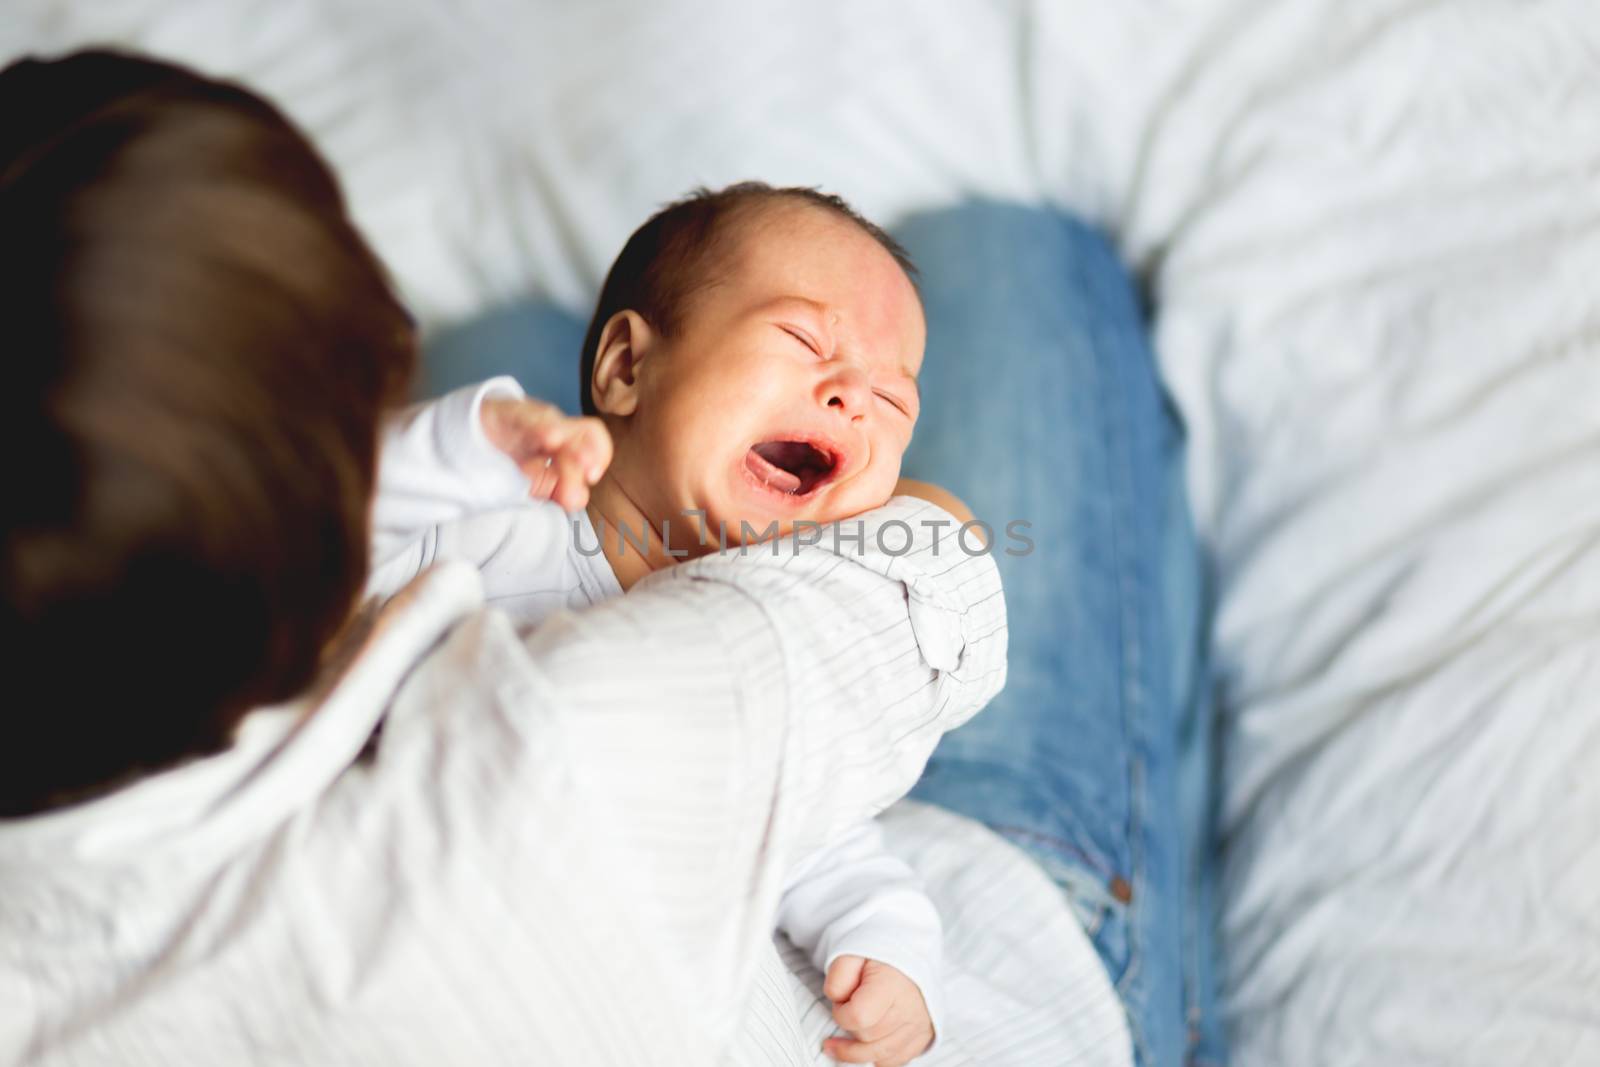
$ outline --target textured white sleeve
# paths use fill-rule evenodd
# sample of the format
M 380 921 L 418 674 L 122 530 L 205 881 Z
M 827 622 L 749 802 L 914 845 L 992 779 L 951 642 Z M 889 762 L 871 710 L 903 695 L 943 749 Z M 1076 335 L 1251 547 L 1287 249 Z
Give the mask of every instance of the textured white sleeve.
M 899 497 L 845 532 L 863 537 L 837 545 L 826 528 L 818 547 L 795 549 L 794 540 L 701 558 L 648 576 L 627 594 L 580 612 L 558 614 L 527 635 L 526 646 L 543 691 L 526 697 L 539 706 L 558 710 L 568 752 L 582 755 L 583 812 L 597 849 L 605 849 L 626 867 L 638 917 L 669 966 L 694 968 L 698 1010 L 721 1050 L 729 1043 L 761 951 L 769 949 L 781 894 L 795 865 L 904 795 L 916 781 L 940 736 L 972 717 L 1004 684 L 1007 636 L 1004 601 L 993 559 L 959 553 L 946 533 L 937 549 L 925 519 L 955 520 L 928 502 Z
M 853 955 L 891 965 L 916 983 L 923 996 L 937 1037 L 943 1032 L 944 1006 L 941 971 L 943 930 L 937 910 L 916 873 L 906 863 L 886 850 L 882 829 L 875 820 L 865 821 L 798 867 L 781 897 L 776 927 L 804 952 L 823 975 L 839 956 Z
M 493 395 L 521 397 L 524 392 L 514 378 L 503 376 L 453 391 L 442 398 L 405 409 L 386 423 L 380 444 L 378 473 L 372 520 L 372 564 L 378 567 L 433 526 L 480 512 L 516 506 L 528 500 L 529 482 L 512 461 L 487 441 L 479 417 L 484 398 Z

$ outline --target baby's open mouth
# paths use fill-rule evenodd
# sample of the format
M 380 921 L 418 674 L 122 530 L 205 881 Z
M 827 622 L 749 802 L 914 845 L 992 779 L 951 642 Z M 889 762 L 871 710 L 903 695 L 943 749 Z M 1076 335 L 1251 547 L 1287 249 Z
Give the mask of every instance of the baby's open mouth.
M 836 462 L 833 456 L 804 441 L 775 440 L 757 444 L 750 449 L 746 458 L 746 467 L 760 482 L 777 491 L 796 496 L 806 495 L 827 479 L 834 471 Z

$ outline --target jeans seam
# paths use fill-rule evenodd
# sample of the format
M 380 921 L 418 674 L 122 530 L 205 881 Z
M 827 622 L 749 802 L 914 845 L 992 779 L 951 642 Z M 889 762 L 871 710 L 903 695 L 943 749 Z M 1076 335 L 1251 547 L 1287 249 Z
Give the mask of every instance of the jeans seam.
M 1136 580 L 1125 542 L 1130 504 L 1126 488 L 1131 484 L 1129 427 L 1123 417 L 1114 369 L 1107 370 L 1099 359 L 1088 361 L 1094 369 L 1096 394 L 1099 398 L 1104 437 L 1111 445 L 1106 457 L 1108 481 L 1113 493 L 1109 541 L 1112 548 L 1118 593 L 1118 646 L 1122 657 L 1120 694 L 1123 727 L 1127 735 L 1128 767 L 1128 821 L 1126 827 L 1131 897 L 1126 903 L 1125 933 L 1128 949 L 1127 965 L 1116 986 L 1126 1005 L 1126 991 L 1135 987 L 1142 974 L 1144 947 L 1140 921 L 1149 889 L 1145 868 L 1143 832 L 1145 770 L 1143 764 L 1139 709 L 1143 696 L 1137 674 L 1142 659 L 1136 615 Z M 1094 295 L 1082 256 L 1074 257 L 1076 281 L 1090 305 Z M 1146 1036 L 1137 1026 L 1129 1026 L 1142 1063 L 1151 1059 Z M 1090 320 L 1090 342 L 1101 348 L 1106 329 L 1102 321 Z
M 1049 833 L 1033 829 L 1008 825 L 995 824 L 991 827 L 998 832 L 1015 839 L 1027 839 L 1049 847 L 1056 852 L 1064 854 L 1070 860 L 1078 862 L 1091 869 L 1106 880 L 1116 872 L 1106 869 L 1104 865 L 1080 847 L 1065 839 Z

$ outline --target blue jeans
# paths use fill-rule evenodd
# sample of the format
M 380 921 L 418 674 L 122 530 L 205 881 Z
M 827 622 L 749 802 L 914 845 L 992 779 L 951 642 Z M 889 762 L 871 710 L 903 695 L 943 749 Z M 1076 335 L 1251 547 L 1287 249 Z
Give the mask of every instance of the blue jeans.
M 1185 499 L 1181 428 L 1162 390 L 1133 286 L 1111 248 L 1092 230 L 1057 214 L 1013 206 L 978 203 L 910 219 L 895 232 L 919 266 L 930 339 L 922 376 L 922 414 L 906 462 L 906 475 L 946 485 L 992 525 L 1008 603 L 1011 637 L 1008 687 L 988 710 L 943 740 L 913 795 L 981 820 L 1031 854 L 1062 887 L 1090 933 L 1129 1013 L 1139 1064 L 1221 1063 L 1224 1049 L 1215 995 L 1211 885 L 1211 729 L 1202 668 L 1202 566 Z M 1033 549 L 1008 536 L 1005 527 L 1016 520 Z
M 993 706 L 942 742 L 914 795 L 983 821 L 1030 853 L 1061 886 L 1094 940 L 1128 1011 L 1139 1063 L 1148 1067 L 1222 1062 L 1211 945 L 1211 730 L 1202 681 L 1202 571 L 1183 492 L 1181 430 L 1161 390 L 1132 284 L 1114 254 L 1094 232 L 1056 213 L 980 202 L 908 220 L 896 233 L 919 263 L 929 331 L 921 416 L 905 473 L 947 486 L 996 527 L 994 545 L 1005 582 L 1011 629 L 1010 682 Z M 545 305 L 506 308 L 432 340 L 424 366 L 423 395 L 509 369 L 535 394 L 575 411 L 582 321 Z M 1004 528 L 1015 519 L 1034 546 L 1025 556 Z

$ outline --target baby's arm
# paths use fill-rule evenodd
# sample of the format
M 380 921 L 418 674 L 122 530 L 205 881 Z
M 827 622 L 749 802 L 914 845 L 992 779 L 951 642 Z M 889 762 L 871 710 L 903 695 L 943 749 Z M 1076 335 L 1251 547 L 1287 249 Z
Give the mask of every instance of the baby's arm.
M 610 435 L 596 418 L 569 418 L 552 405 L 527 397 L 516 380 L 504 376 L 454 391 L 437 400 L 406 409 L 387 421 L 380 440 L 378 477 L 372 515 L 373 563 L 378 565 L 436 525 L 465 516 L 515 506 L 534 500 L 553 500 L 570 511 L 585 505 L 589 486 L 597 480 L 611 459 Z
M 911 868 L 885 850 L 880 826 L 874 821 L 862 822 L 834 844 L 811 857 L 792 875 L 780 902 L 777 925 L 826 977 L 824 991 L 835 1004 L 834 1020 L 857 1039 L 840 1048 L 831 1039 L 828 1050 L 835 1055 L 864 1048 L 875 1062 L 897 1065 L 925 1052 L 943 1025 L 942 928 L 937 911 Z
M 438 399 L 399 411 L 384 424 L 379 444 L 379 460 L 372 516 L 373 562 L 379 562 L 432 527 L 473 513 L 517 505 L 527 499 L 531 482 L 513 462 L 490 442 L 483 428 L 481 415 L 485 401 L 494 396 L 522 397 L 523 392 L 514 379 L 503 377 L 456 390 Z

